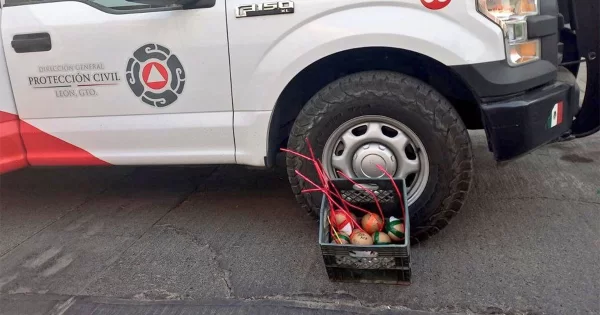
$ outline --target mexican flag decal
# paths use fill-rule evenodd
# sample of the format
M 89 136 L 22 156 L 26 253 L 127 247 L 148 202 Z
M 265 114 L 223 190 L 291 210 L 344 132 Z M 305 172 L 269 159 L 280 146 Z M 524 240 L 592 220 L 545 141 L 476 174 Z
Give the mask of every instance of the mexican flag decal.
M 553 128 L 554 127 L 562 123 L 563 117 L 563 102 L 561 101 L 556 104 L 555 104 L 551 113 L 547 120 L 547 124 L 546 125 L 547 129 Z

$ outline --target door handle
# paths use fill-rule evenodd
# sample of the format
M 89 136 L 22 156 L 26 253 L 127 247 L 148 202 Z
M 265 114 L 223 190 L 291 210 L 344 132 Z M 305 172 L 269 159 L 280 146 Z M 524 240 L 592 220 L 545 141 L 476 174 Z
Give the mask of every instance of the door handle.
M 15 35 L 12 40 L 11 44 L 14 50 L 18 53 L 38 52 L 47 51 L 51 50 L 52 46 L 51 39 L 49 33 L 32 33 L 30 34 L 25 34 Z

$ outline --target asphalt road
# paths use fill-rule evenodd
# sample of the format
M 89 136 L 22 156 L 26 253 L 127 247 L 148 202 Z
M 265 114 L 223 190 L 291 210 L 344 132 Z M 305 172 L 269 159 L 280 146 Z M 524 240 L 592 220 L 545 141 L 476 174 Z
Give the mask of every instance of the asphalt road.
M 425 312 L 491 313 L 600 314 L 600 136 L 550 145 L 505 166 L 497 166 L 488 152 L 483 133 L 472 133 L 475 156 L 476 176 L 467 204 L 449 226 L 434 238 L 413 248 L 413 284 L 408 287 L 356 284 L 339 284 L 328 281 L 317 242 L 317 224 L 298 207 L 290 191 L 284 169 L 260 170 L 234 166 L 206 167 L 141 167 L 30 169 L 4 175 L 0 179 L 0 314 L 75 314 L 117 309 L 125 314 L 160 309 L 165 314 L 201 313 L 205 314 L 234 314 L 267 312 L 296 314 L 397 311 L 409 314 Z

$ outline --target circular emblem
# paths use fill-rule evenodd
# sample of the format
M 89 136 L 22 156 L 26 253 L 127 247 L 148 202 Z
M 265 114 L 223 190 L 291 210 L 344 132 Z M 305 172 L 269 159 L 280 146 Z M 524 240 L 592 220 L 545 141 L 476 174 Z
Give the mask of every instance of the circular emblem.
M 133 93 L 145 103 L 157 107 L 162 107 L 167 106 L 176 101 L 183 90 L 185 83 L 185 72 L 182 65 L 176 55 L 172 54 L 169 49 L 157 44 L 148 44 L 139 48 L 133 53 L 133 57 L 129 59 L 126 71 L 126 79 Z
M 427 8 L 433 10 L 438 10 L 444 8 L 449 4 L 451 0 L 421 0 L 421 3 Z

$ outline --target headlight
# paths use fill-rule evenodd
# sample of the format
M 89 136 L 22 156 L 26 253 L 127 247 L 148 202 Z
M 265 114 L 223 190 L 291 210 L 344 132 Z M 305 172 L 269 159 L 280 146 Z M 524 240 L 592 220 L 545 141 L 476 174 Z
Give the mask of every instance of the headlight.
M 479 8 L 483 13 L 487 13 L 501 20 L 509 19 L 513 16 L 519 16 L 534 15 L 538 14 L 538 0 L 478 0 L 479 4 Z
M 527 27 L 526 16 L 539 14 L 538 5 L 538 0 L 477 0 L 478 10 L 502 28 L 504 34 L 507 59 L 510 65 L 515 66 L 538 60 L 540 56 L 540 52 L 539 41 L 529 41 L 527 34 Z M 516 58 L 517 55 L 522 57 Z

